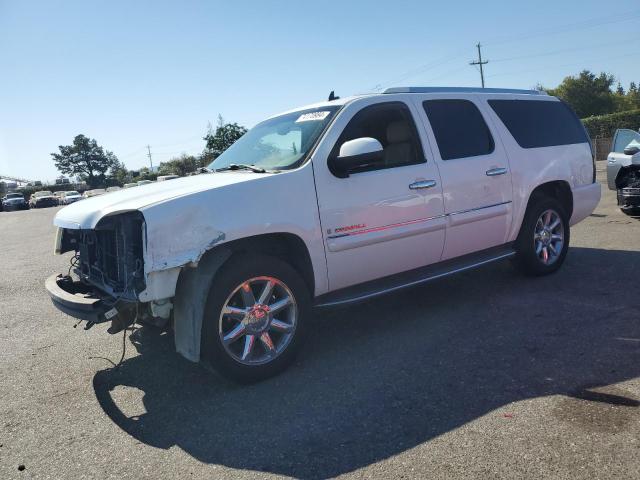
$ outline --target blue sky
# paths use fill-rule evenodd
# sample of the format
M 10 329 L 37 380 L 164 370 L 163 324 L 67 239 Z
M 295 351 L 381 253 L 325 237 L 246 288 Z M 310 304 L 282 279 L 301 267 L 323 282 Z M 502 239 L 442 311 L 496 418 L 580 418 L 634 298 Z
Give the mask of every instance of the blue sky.
M 58 176 L 49 154 L 81 133 L 94 138 L 133 169 L 148 164 L 145 146 L 150 143 L 155 164 L 182 153 L 200 153 L 207 122 L 215 123 L 218 113 L 229 121 L 251 126 L 267 116 L 303 104 L 324 100 L 331 89 L 342 96 L 398 85 L 479 86 L 479 73 L 467 63 L 476 56 L 475 43 L 483 42 L 483 56 L 491 62 L 486 67 L 487 86 L 525 88 L 538 84 L 555 87 L 563 78 L 584 68 L 613 73 L 626 88 L 631 80 L 640 83 L 640 5 L 637 0 L 608 2 L 594 1 L 481 2 L 471 1 L 441 2 L 419 1 L 370 2 L 358 1 L 226 1 L 58 1 L 0 0 L 0 174 L 45 180 Z

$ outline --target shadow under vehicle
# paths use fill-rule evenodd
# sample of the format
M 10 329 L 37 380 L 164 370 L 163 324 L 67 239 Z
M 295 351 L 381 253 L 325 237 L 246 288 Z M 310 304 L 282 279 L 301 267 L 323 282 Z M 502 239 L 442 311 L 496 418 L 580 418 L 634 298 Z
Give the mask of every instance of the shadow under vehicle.
M 554 422 L 588 431 L 621 432 L 640 421 L 639 398 L 616 384 L 640 376 L 640 302 L 615 285 L 636 281 L 640 262 L 640 252 L 571 248 L 564 270 L 549 278 L 524 278 L 503 264 L 491 265 L 360 305 L 323 313 L 313 318 L 309 346 L 296 365 L 280 376 L 246 388 L 223 381 L 212 381 L 209 374 L 173 353 L 172 335 L 144 326 L 129 337 L 139 352 L 116 369 L 106 369 L 95 374 L 93 384 L 99 405 L 118 426 L 141 443 L 164 449 L 177 446 L 201 462 L 303 478 L 326 478 L 348 473 L 411 449 L 514 402 L 554 395 L 566 396 L 551 413 Z M 111 393 L 124 387 L 141 390 L 144 413 L 127 417 Z M 588 405 L 566 412 L 561 405 Z

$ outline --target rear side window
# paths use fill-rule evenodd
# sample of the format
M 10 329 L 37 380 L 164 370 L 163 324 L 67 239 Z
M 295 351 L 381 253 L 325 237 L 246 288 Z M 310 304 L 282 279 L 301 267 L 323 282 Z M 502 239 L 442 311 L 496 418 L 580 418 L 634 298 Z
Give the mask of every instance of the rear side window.
M 573 111 L 565 103 L 558 101 L 508 100 L 488 100 L 489 104 L 507 128 L 518 144 L 523 148 L 536 148 L 589 142 L 583 126 Z
M 423 102 L 423 106 L 433 130 L 442 160 L 448 160 L 490 154 L 494 149 L 494 141 L 489 129 L 476 105 L 470 101 L 466 100 L 455 99 L 450 100 L 429 100 Z

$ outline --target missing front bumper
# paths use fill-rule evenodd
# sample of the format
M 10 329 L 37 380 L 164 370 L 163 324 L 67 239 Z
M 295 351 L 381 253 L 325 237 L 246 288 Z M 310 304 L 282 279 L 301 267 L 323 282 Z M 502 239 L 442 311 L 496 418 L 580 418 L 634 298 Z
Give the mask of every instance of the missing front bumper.
M 91 287 L 67 275 L 55 274 L 46 280 L 45 285 L 55 307 L 64 313 L 80 320 L 88 321 L 88 326 L 98 323 L 113 322 L 108 333 L 116 333 L 132 323 L 135 318 L 136 304 L 131 302 L 118 301 L 113 298 L 102 295 Z

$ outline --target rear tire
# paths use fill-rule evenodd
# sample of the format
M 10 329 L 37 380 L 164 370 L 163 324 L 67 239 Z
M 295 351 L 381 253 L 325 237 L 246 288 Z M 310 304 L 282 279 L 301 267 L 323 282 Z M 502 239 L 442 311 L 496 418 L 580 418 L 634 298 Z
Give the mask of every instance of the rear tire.
M 304 340 L 311 301 L 308 289 L 303 279 L 289 264 L 275 257 L 253 254 L 237 254 L 224 264 L 214 278 L 207 300 L 203 320 L 201 349 L 204 359 L 217 373 L 230 380 L 241 383 L 251 383 L 263 380 L 281 372 L 293 362 Z
M 539 276 L 553 273 L 559 269 L 566 257 L 570 239 L 570 230 L 567 214 L 562 205 L 557 199 L 541 195 L 535 195 L 531 199 L 524 218 L 519 235 L 515 243 L 516 256 L 514 262 L 518 269 L 528 275 Z

